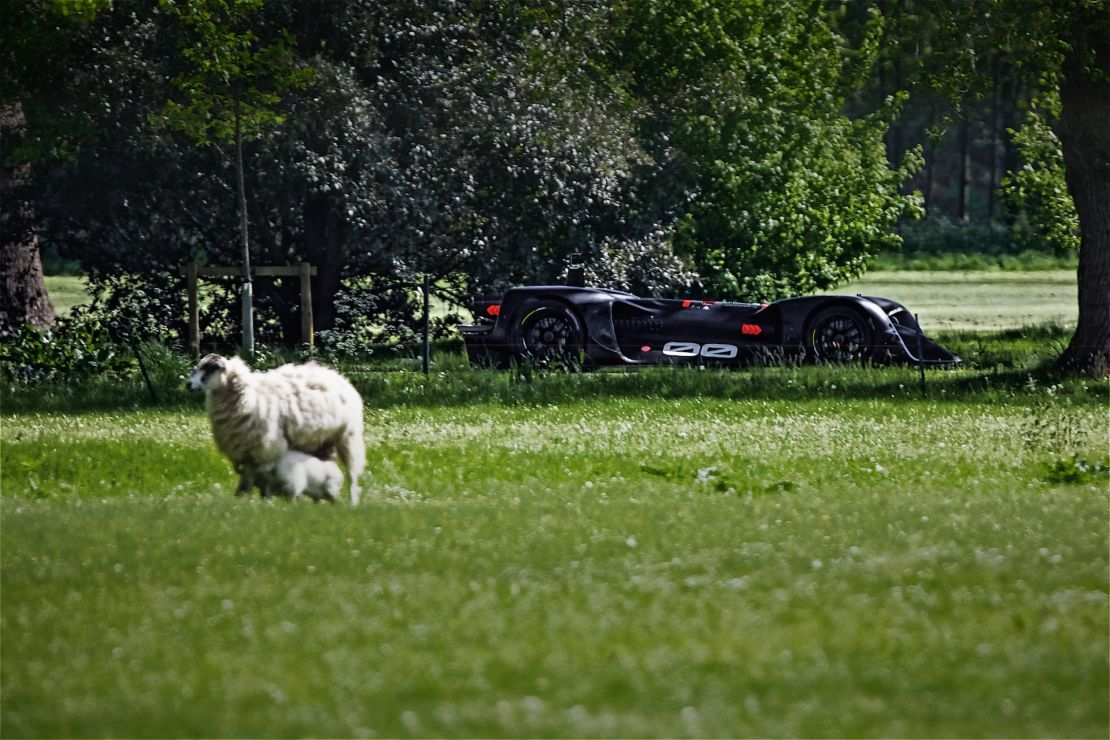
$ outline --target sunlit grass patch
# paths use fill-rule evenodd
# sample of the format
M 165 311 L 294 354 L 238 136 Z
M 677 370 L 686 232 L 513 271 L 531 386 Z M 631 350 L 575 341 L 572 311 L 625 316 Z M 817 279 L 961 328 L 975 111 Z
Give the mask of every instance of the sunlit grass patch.
M 840 288 L 839 292 L 882 296 L 897 300 L 919 315 L 922 324 L 929 334 L 940 330 L 968 330 L 991 331 L 1014 329 L 1028 325 L 1056 324 L 1073 327 L 1078 315 L 1076 274 L 1074 270 L 1051 270 L 1022 272 L 959 271 L 874 271 Z
M 86 290 L 87 279 L 80 276 L 61 275 L 57 276 L 44 276 L 44 283 L 56 314 L 62 316 L 68 313 L 73 307 L 90 303 L 92 299 Z

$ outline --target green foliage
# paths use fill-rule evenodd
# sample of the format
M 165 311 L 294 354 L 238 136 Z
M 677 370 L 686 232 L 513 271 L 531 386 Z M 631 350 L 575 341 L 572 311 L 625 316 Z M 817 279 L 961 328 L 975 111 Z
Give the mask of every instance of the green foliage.
M 415 317 L 413 302 L 385 298 L 431 272 L 438 297 L 465 304 L 468 296 L 518 283 L 562 280 L 571 255 L 579 254 L 591 280 L 644 293 L 696 289 L 723 297 L 765 298 L 829 288 L 862 271 L 875 253 L 898 244 L 895 220 L 920 211 L 919 197 L 898 191 L 921 160 L 916 148 L 892 169 L 882 140 L 904 100 L 900 94 L 865 101 L 856 93 L 895 34 L 905 61 L 935 62 L 933 45 L 954 37 L 976 9 L 947 6 L 938 21 L 930 4 L 902 3 L 885 16 L 866 6 L 808 2 L 656 0 L 637 2 L 362 3 L 250 2 L 119 0 L 65 26 L 66 40 L 49 33 L 52 17 L 38 12 L 20 51 L 24 72 L 32 72 L 36 34 L 65 61 L 47 81 L 23 86 L 46 94 L 29 121 L 28 140 L 55 141 L 67 161 L 33 172 L 27 186 L 41 222 L 40 242 L 62 259 L 80 259 L 96 285 L 125 274 L 161 287 L 179 266 L 195 259 L 212 264 L 239 263 L 242 245 L 228 239 L 237 224 L 226 153 L 237 109 L 251 167 L 244 172 L 251 259 L 280 264 L 307 259 L 321 270 L 314 290 L 319 328 L 332 332 L 344 280 L 373 282 L 378 313 L 363 315 L 368 325 L 405 339 Z M 1050 223 L 1054 241 L 1068 230 L 1054 168 L 1036 165 L 1034 180 L 1015 177 L 1013 190 L 1030 225 L 1014 237 L 1034 241 L 1032 226 Z M 255 289 L 263 341 L 297 341 L 296 287 L 259 281 Z M 205 306 L 205 336 L 229 343 L 238 323 L 232 289 L 219 284 Z M 959 86 L 991 56 L 978 46 L 952 63 L 961 72 L 942 82 Z M 93 136 L 51 136 L 49 126 L 73 121 Z M 1044 137 L 1030 133 L 1030 161 L 1050 161 L 1039 153 Z M 923 28 L 921 58 L 910 55 L 912 31 Z M 991 246 L 985 251 L 1010 264 L 1012 252 Z M 147 290 L 152 311 L 164 314 L 156 290 Z M 971 36 L 978 44 L 990 35 L 979 24 Z M 1015 43 L 1025 44 L 1030 29 L 1015 29 Z
M 1057 250 L 1044 229 L 1034 229 L 1033 224 L 1046 222 L 1023 218 L 1008 224 L 960 224 L 941 217 L 932 217 L 918 221 L 902 223 L 897 227 L 903 243 L 897 251 L 880 253 L 870 263 L 877 269 L 928 270 L 1006 270 L 1075 268 L 1076 263 L 1075 252 Z
M 1048 483 L 1056 485 L 1075 485 L 1092 484 L 1102 481 L 1110 481 L 1110 465 L 1089 462 L 1085 459 L 1080 459 L 1077 454 L 1069 458 L 1054 461 L 1046 466 L 1047 470 L 1044 477 Z
M 103 323 L 76 308 L 69 316 L 58 319 L 55 326 L 47 330 L 40 330 L 30 325 L 24 325 L 4 339 L 0 357 L 0 371 L 6 384 L 13 386 L 60 385 L 75 384 L 90 378 L 117 374 L 130 366 L 131 359 L 123 348 L 112 342 Z
M 110 8 L 111 0 L 3 0 L 0 4 L 0 112 L 3 116 L 4 145 L 0 155 L 0 166 L 24 169 L 25 165 L 48 164 L 74 159 L 87 138 L 95 133 L 83 105 L 74 105 L 65 91 L 72 68 L 84 62 L 91 26 L 98 14 Z M 58 115 L 58 106 L 66 110 L 64 115 Z
M 159 0 L 161 10 L 178 19 L 187 31 L 180 54 L 190 69 L 172 78 L 172 84 L 185 101 L 168 100 L 163 115 L 152 117 L 156 122 L 186 134 L 198 145 L 234 143 L 240 134 L 244 140 L 253 140 L 285 121 L 278 109 L 284 92 L 307 87 L 314 77 L 314 70 L 299 63 L 291 51 L 296 39 L 282 28 L 277 39 L 265 43 L 250 25 L 258 23 L 264 0 Z
M 1032 234 L 1052 246 L 1058 254 L 1073 254 L 1078 251 L 1080 242 L 1078 214 L 1064 179 L 1064 161 L 1060 141 L 1049 124 L 1048 113 L 1045 109 L 1034 107 L 1028 111 L 1024 125 L 1018 130 L 1011 132 L 1020 151 L 1023 162 L 1021 168 L 1011 173 L 1002 181 L 1001 192 L 1005 201 L 1024 226 L 1022 231 Z
M 421 291 L 409 286 L 377 285 L 363 281 L 339 292 L 336 297 L 336 315 L 334 328 L 316 333 L 316 343 L 321 356 L 331 362 L 357 362 L 374 361 L 412 351 L 422 343 L 423 331 Z M 457 313 L 449 311 L 429 318 L 430 341 L 457 340 L 456 326 L 463 321 Z
M 650 125 L 664 132 L 680 165 L 688 200 L 681 204 L 674 238 L 676 249 L 699 272 L 707 292 L 731 298 L 769 299 L 826 288 L 863 271 L 867 258 L 884 246 L 898 243 L 890 229 L 899 217 L 920 211 L 918 196 L 898 194 L 898 187 L 920 163 L 920 152 L 911 152 L 899 170 L 888 166 L 882 136 L 898 101 L 888 101 L 884 109 L 854 120 L 843 114 L 849 82 L 867 71 L 875 53 L 875 33 L 869 30 L 858 49 L 850 49 L 830 18 L 804 2 L 711 4 L 661 1 L 620 5 L 621 23 L 614 66 L 631 75 L 631 89 L 651 101 L 659 112 Z
M 173 343 L 176 325 L 181 321 L 180 308 L 174 301 L 156 301 L 146 294 L 151 284 L 122 277 L 113 281 L 113 289 L 87 303 L 75 305 L 48 330 L 39 330 L 26 324 L 4 340 L 0 348 L 0 376 L 13 387 L 68 386 L 75 389 L 91 379 L 101 378 L 110 382 L 134 376 L 138 354 L 144 354 L 143 347 L 151 354 L 159 381 L 168 380 L 165 376 L 178 371 L 163 371 L 165 367 L 181 365 L 181 358 L 165 348 Z

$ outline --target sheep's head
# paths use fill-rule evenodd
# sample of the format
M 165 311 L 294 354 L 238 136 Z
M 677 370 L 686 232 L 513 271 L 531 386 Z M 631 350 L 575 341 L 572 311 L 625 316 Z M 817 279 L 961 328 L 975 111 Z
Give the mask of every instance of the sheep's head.
M 209 391 L 223 384 L 224 376 L 228 368 L 228 359 L 216 354 L 208 354 L 198 363 L 187 382 L 187 387 L 193 391 Z

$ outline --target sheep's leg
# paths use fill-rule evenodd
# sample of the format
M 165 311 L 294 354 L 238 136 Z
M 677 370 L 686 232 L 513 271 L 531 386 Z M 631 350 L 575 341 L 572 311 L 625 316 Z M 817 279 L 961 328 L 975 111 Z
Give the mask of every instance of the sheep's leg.
M 352 506 L 359 503 L 361 489 L 359 479 L 365 467 L 366 461 L 365 448 L 361 436 L 356 434 L 346 434 L 337 445 L 337 451 L 350 479 L 350 494 Z
M 250 495 L 255 485 L 254 469 L 250 466 L 242 466 L 239 470 L 240 475 L 236 490 L 236 496 Z M 265 496 L 265 490 L 263 489 L 263 496 Z
M 338 495 L 342 486 L 342 477 L 337 477 L 329 476 L 322 487 L 322 498 L 332 503 L 336 503 L 338 499 Z

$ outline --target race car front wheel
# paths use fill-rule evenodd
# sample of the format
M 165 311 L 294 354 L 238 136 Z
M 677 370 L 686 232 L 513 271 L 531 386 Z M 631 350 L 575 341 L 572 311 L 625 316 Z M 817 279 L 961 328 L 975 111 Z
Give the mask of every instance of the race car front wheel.
M 522 316 L 514 332 L 517 352 L 521 357 L 532 361 L 542 366 L 558 363 L 577 365 L 583 344 L 583 333 L 580 321 L 571 309 L 558 301 L 544 300 L 528 304 L 522 309 Z
M 864 317 L 854 310 L 844 307 L 830 307 L 820 311 L 811 318 L 806 334 L 809 346 L 818 361 L 829 362 L 849 362 L 867 360 L 871 355 L 871 332 Z

